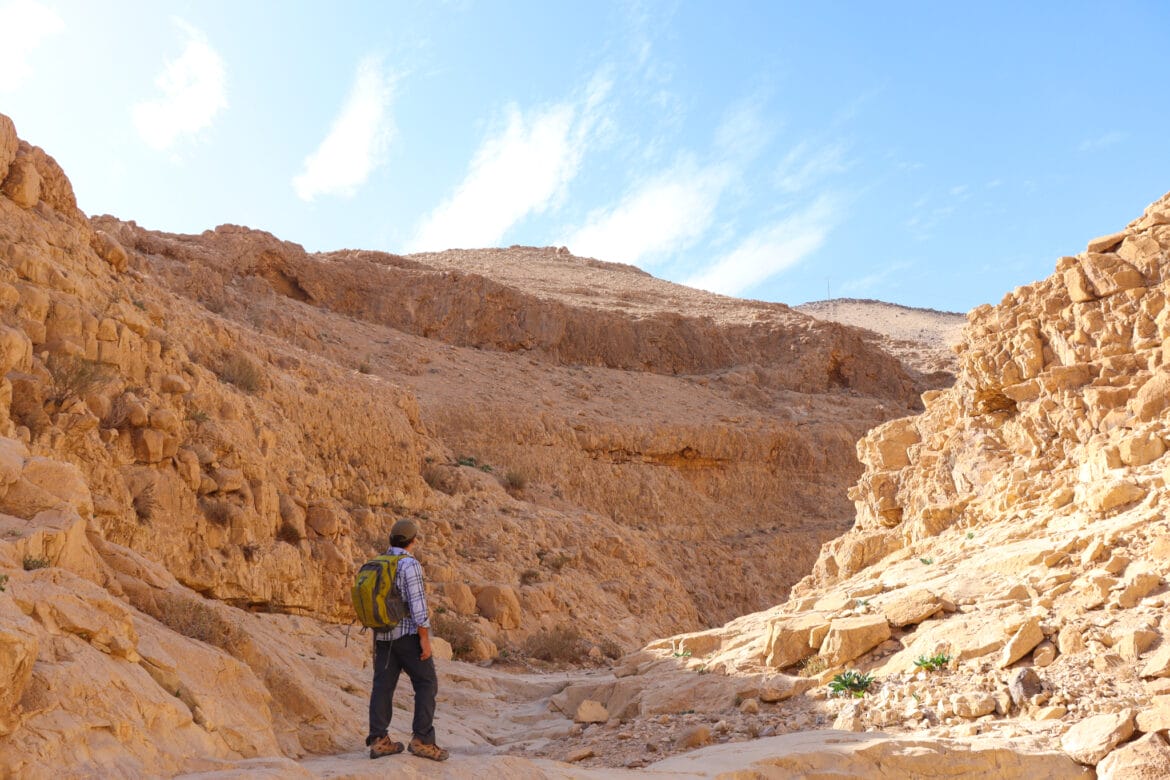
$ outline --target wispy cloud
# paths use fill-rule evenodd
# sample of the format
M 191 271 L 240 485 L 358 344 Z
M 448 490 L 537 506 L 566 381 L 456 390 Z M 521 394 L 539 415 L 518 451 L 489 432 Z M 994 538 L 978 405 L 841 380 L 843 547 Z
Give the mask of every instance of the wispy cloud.
M 664 254 L 685 248 L 701 237 L 711 225 L 721 195 L 731 178 L 731 172 L 724 164 L 700 167 L 692 159 L 685 159 L 671 169 L 635 186 L 614 206 L 592 212 L 585 224 L 563 241 L 575 254 L 624 263 L 652 262 Z
M 776 168 L 775 177 L 776 186 L 782 191 L 791 194 L 801 192 L 829 176 L 847 171 L 849 165 L 844 161 L 845 149 L 844 145 L 832 144 L 818 147 L 803 141 L 788 152 Z
M 846 280 L 841 288 L 842 293 L 855 294 L 870 292 L 882 285 L 889 279 L 896 276 L 904 276 L 906 271 L 911 268 L 911 264 L 901 260 L 882 269 L 861 277 Z
M 729 295 L 740 295 L 778 273 L 795 265 L 821 246 L 839 217 L 834 197 L 822 194 L 809 205 L 752 233 L 734 249 L 721 257 L 700 273 L 683 282 L 689 286 Z
M 581 100 L 558 103 L 524 112 L 515 106 L 509 106 L 504 126 L 485 139 L 473 157 L 468 173 L 452 194 L 423 219 L 409 245 L 411 251 L 437 250 L 454 247 L 477 247 L 498 245 L 509 229 L 530 214 L 543 212 L 555 204 L 577 174 L 603 112 L 602 106 L 611 86 L 609 79 L 599 78 L 593 81 Z
M 1098 137 L 1085 139 L 1078 145 L 1077 150 L 1082 153 L 1102 149 L 1120 143 L 1127 137 L 1125 133 L 1114 130 L 1106 133 Z
M 3 43 L 0 47 L 0 92 L 13 92 L 32 74 L 32 68 L 29 61 L 30 54 L 47 38 L 64 30 L 64 22 L 55 10 L 33 0 L 16 0 L 0 6 L 0 30 L 5 30 Z
M 150 147 L 159 150 L 170 149 L 183 138 L 194 137 L 210 126 L 216 115 L 228 106 L 226 94 L 226 69 L 223 59 L 208 42 L 202 32 L 180 19 L 174 19 L 187 37 L 186 46 L 178 58 L 166 63 L 163 70 L 155 79 L 155 84 L 162 93 L 161 97 L 137 103 L 132 110 L 133 122 L 139 134 Z
M 359 63 L 353 84 L 340 112 L 334 120 L 328 133 L 316 150 L 305 158 L 302 171 L 291 180 L 295 192 L 303 201 L 312 201 L 318 194 L 352 197 L 360 186 L 365 183 L 371 172 L 385 161 L 385 154 L 393 135 L 393 125 L 390 110 L 396 79 L 384 71 L 380 58 L 369 57 Z

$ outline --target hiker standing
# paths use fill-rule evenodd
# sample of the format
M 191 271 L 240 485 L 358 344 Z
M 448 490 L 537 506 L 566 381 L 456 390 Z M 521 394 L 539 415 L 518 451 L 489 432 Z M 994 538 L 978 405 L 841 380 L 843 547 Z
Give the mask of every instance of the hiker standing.
M 387 733 L 392 716 L 394 692 L 401 672 L 405 671 L 412 684 L 415 700 L 411 739 L 408 748 L 412 754 L 438 761 L 447 760 L 449 753 L 435 745 L 434 713 L 438 683 L 429 633 L 430 627 L 421 565 L 411 554 L 417 543 L 418 528 L 416 523 L 408 519 L 401 519 L 392 526 L 388 555 L 403 556 L 399 561 L 394 582 L 405 608 L 405 614 L 394 628 L 375 631 L 374 676 L 369 711 L 369 734 L 366 741 L 373 759 L 403 752 L 403 743 L 391 740 Z

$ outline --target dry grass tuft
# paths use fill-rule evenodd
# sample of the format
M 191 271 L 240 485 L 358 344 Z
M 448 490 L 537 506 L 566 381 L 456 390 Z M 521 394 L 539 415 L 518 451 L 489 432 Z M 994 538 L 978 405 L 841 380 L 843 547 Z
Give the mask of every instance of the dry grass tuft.
M 580 662 L 587 656 L 586 644 L 577 628 L 572 626 L 559 626 L 552 629 L 539 632 L 529 637 L 524 644 L 524 652 L 531 657 L 550 662 Z

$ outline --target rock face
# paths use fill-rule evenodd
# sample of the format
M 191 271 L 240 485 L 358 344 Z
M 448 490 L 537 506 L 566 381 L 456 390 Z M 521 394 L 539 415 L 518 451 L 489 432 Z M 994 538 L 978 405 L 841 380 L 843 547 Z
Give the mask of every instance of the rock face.
M 437 633 L 449 639 L 454 657 L 486 661 L 522 650 L 534 635 L 591 640 L 563 646 L 596 659 L 682 629 L 700 629 L 771 603 L 811 567 L 821 543 L 846 529 L 851 508 L 842 490 L 860 474 L 853 443 L 871 426 L 915 410 L 925 383 L 856 329 L 817 321 L 780 305 L 736 301 L 661 282 L 634 269 L 532 247 L 400 257 L 368 252 L 311 253 L 259 231 L 225 225 L 197 236 L 161 235 L 111 217 L 85 218 L 63 171 L 45 151 L 18 139 L 10 119 L 0 116 L 0 557 L 10 579 L 0 595 L 0 669 L 13 684 L 0 693 L 0 774 L 20 775 L 33 765 L 74 764 L 90 774 L 171 774 L 202 769 L 190 757 L 210 762 L 339 751 L 361 709 L 362 682 L 330 680 L 324 695 L 299 659 L 314 656 L 312 637 L 276 642 L 251 612 L 325 627 L 350 618 L 347 593 L 356 565 L 385 548 L 387 529 L 399 516 L 417 519 Z M 250 702 L 237 711 L 206 682 L 217 679 Z M 725 576 L 732 559 L 743 576 Z

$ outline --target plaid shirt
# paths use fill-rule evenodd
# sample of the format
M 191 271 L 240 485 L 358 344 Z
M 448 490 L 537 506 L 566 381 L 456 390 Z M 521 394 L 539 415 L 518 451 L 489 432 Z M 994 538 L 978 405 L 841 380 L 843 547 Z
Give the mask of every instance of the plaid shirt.
M 406 606 L 407 613 L 399 623 L 392 630 L 375 632 L 376 641 L 392 641 L 410 634 L 417 634 L 420 627 L 430 628 L 421 564 L 404 549 L 392 546 L 385 554 L 406 556 L 399 560 L 395 581 L 398 592 Z

